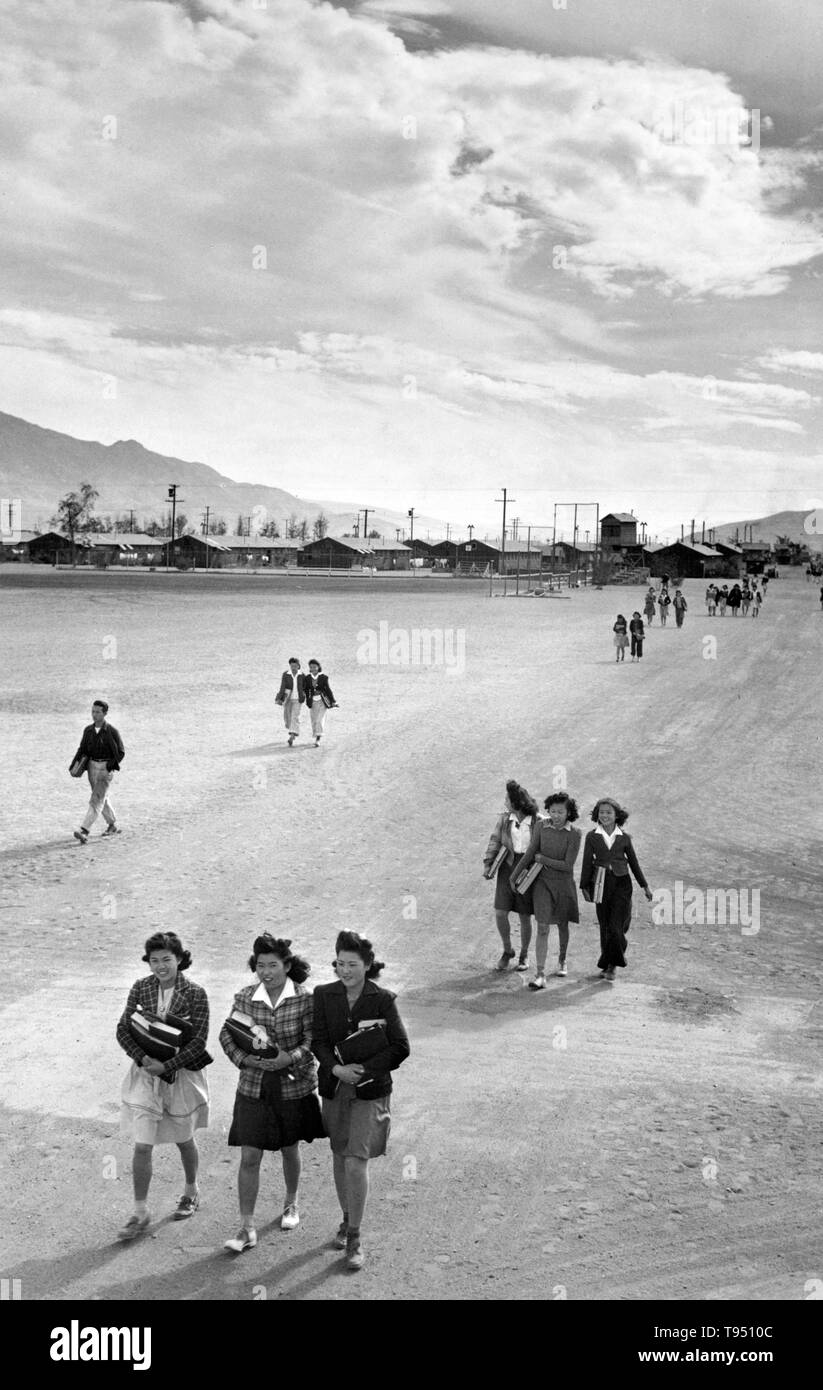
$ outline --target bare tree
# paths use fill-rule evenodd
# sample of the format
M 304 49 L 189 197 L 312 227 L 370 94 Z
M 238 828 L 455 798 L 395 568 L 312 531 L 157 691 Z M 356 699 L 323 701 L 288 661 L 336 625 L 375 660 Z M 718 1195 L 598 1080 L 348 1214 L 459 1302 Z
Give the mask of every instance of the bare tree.
M 312 529 L 314 539 L 322 539 L 327 535 L 329 526 L 328 519 L 322 511 L 315 518 Z

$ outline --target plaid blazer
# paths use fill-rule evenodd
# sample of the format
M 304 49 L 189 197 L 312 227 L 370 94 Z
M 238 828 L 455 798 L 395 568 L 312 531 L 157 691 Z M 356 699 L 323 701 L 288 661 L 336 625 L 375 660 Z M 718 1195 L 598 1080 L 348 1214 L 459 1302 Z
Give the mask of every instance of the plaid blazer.
M 313 1010 L 311 993 L 302 985 L 294 985 L 295 995 L 279 1002 L 275 1010 L 264 1000 L 252 1000 L 259 984 L 252 984 L 239 991 L 234 997 L 230 1012 L 236 1010 L 251 1016 L 255 1023 L 265 1027 L 271 1041 L 292 1055 L 293 1063 L 288 1070 L 296 1078 L 290 1081 L 286 1070 L 278 1071 L 284 1100 L 302 1099 L 317 1089 L 316 1065 L 312 1048 L 312 1028 Z M 224 1023 L 219 1036 L 220 1044 L 230 1061 L 239 1068 L 238 1094 L 254 1100 L 260 1098 L 264 1068 L 248 1064 L 249 1057 L 232 1038 Z
M 190 1022 L 193 1030 L 192 1038 L 175 1057 L 165 1063 L 161 1079 L 170 1082 L 181 1069 L 198 1070 L 212 1063 L 213 1059 L 205 1049 L 209 1024 L 209 1006 L 205 990 L 185 977 L 182 973 L 178 973 L 169 1012 Z M 159 993 L 159 985 L 156 977 L 152 974 L 136 981 L 130 989 L 125 1009 L 117 1025 L 116 1034 L 117 1041 L 130 1058 L 140 1065 L 146 1054 L 129 1030 L 129 1019 L 139 1004 L 146 1012 L 156 1012 Z

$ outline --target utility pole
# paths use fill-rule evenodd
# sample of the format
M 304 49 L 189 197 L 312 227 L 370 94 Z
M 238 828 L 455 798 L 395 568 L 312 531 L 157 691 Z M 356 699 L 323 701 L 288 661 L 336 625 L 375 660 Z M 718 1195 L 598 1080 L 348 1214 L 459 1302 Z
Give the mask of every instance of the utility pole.
M 467 524 L 467 528 L 469 535 L 469 541 L 471 542 L 474 528 L 476 527 L 472 524 Z
M 205 537 L 206 569 L 209 569 L 210 554 L 209 539 L 210 511 L 210 506 L 207 504 L 204 512 L 202 524 L 202 530 Z
M 134 533 L 134 509 L 130 507 L 130 523 L 129 525 L 130 533 Z
M 450 536 L 451 524 L 446 522 L 446 537 L 445 537 L 447 544 L 450 540 Z
M 504 597 L 506 591 L 505 568 L 506 517 L 508 499 L 507 494 L 507 487 L 502 487 L 503 497 L 495 500 L 503 504 L 501 546 L 499 554 L 499 569 L 498 573 L 503 575 L 504 583 Z M 510 499 L 514 501 L 517 499 Z
M 167 569 L 170 569 L 170 557 L 173 547 L 175 528 L 176 512 L 177 494 L 178 484 L 170 484 L 168 487 L 168 498 L 172 503 L 172 509 L 170 533 L 170 537 L 167 546 Z
M 413 529 L 414 525 L 414 513 L 415 509 L 413 507 L 408 509 L 408 514 L 410 521 L 410 545 L 413 544 L 414 533 Z
M 363 538 L 366 543 L 368 542 L 368 516 L 371 509 L 367 508 L 364 508 L 364 517 Z

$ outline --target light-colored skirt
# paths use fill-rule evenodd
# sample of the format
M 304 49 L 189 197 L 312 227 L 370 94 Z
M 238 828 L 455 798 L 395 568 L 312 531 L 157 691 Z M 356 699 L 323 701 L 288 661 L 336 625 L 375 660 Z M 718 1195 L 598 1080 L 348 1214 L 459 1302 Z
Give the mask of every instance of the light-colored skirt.
M 358 1099 L 355 1087 L 341 1082 L 333 1099 L 324 1098 L 322 1102 L 322 1114 L 333 1152 L 341 1156 L 369 1159 L 385 1155 L 390 1132 L 390 1095 L 370 1100 Z
M 122 1107 L 120 1124 L 121 1136 L 138 1144 L 184 1143 L 191 1139 L 196 1129 L 207 1127 L 209 1122 L 209 1090 L 207 1080 L 202 1070 L 180 1069 L 170 1084 L 161 1080 L 133 1062 L 124 1080 L 121 1092 Z

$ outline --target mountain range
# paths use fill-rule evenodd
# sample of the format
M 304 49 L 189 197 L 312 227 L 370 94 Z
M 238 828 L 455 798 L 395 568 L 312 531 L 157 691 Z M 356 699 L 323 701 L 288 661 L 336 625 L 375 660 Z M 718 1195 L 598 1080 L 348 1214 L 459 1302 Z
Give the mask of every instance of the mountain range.
M 750 518 L 714 526 L 714 540 L 733 542 L 737 533 L 741 542 L 744 537 L 744 527 L 751 527 L 751 535 L 746 531 L 746 538 L 773 543 L 778 536 L 785 536 L 814 550 L 823 549 L 823 509 L 819 509 L 816 514 L 811 509 L 783 511 L 759 518 Z
M 177 515 L 183 514 L 198 532 L 207 506 L 211 521 L 225 520 L 229 534 L 236 532 L 238 517 L 251 518 L 251 530 L 259 530 L 264 522 L 275 519 L 283 534 L 288 517 L 307 520 L 310 527 L 319 513 L 326 515 L 330 534 L 352 533 L 363 504 L 328 503 L 301 497 L 280 488 L 259 484 L 237 482 L 204 463 L 167 456 L 148 450 L 136 440 L 122 440 L 110 445 L 79 439 L 0 412 L 0 497 L 22 499 L 22 529 L 48 530 L 60 497 L 88 481 L 99 493 L 94 512 L 99 517 L 127 515 L 133 510 L 136 530 L 153 518 L 165 524 L 168 516 L 168 484 L 178 484 Z M 744 527 L 752 527 L 753 539 L 772 542 L 780 534 L 819 550 L 823 544 L 823 510 L 809 523 L 810 511 L 784 511 L 765 516 L 715 525 L 714 534 L 717 540 L 743 539 Z M 379 509 L 369 510 L 368 530 L 376 529 L 385 539 L 394 540 L 399 527 L 408 535 L 408 514 Z M 416 514 L 414 521 L 415 535 L 437 539 L 446 535 L 446 523 L 436 518 Z
M 133 510 L 136 530 L 153 518 L 163 523 L 167 521 L 169 484 L 178 484 L 177 516 L 183 513 L 198 532 L 207 506 L 210 522 L 223 518 L 230 534 L 235 532 L 239 516 L 252 519 L 250 529 L 259 531 L 264 522 L 275 519 L 282 533 L 287 519 L 292 515 L 311 524 L 321 511 L 326 517 L 330 534 L 350 533 L 357 522 L 358 504 L 324 503 L 300 497 L 276 486 L 237 482 L 204 463 L 179 459 L 148 450 L 136 440 L 122 440 L 110 445 L 76 438 L 0 412 L 0 496 L 22 499 L 22 529 L 47 530 L 61 497 L 87 481 L 100 493 L 94 510 L 97 517 L 127 515 Z M 367 527 L 394 541 L 398 528 L 409 528 L 408 514 L 370 508 Z M 421 515 L 414 518 L 416 534 L 425 535 L 429 529 L 434 539 L 446 534 L 445 522 Z

